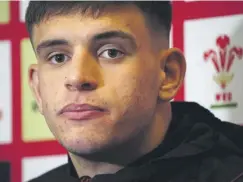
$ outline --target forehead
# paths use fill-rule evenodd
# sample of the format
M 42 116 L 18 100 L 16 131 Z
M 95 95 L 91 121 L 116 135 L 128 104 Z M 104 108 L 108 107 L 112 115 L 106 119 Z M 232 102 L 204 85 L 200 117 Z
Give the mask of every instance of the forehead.
M 110 8 L 103 13 L 99 17 L 95 18 L 90 15 L 72 14 L 56 16 L 51 17 L 37 25 L 36 24 L 33 28 L 32 40 L 35 48 L 38 43 L 48 39 L 63 38 L 75 41 L 86 41 L 93 36 L 99 33 L 112 30 L 116 31 L 118 30 L 132 34 L 137 40 L 141 39 L 146 39 L 146 36 L 148 36 L 149 31 L 146 25 L 144 16 L 139 9 L 135 6 L 130 5 L 128 6 L 123 6 L 118 9 L 114 9 Z

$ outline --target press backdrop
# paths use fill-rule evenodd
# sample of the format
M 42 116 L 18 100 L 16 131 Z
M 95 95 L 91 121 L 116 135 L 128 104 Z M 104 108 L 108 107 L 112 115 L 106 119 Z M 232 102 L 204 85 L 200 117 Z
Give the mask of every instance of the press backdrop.
M 222 119 L 239 124 L 243 124 L 243 32 L 243 2 L 222 2 L 178 1 L 173 3 L 173 26 L 171 34 L 171 45 L 180 48 L 185 54 L 187 61 L 187 72 L 184 85 L 175 99 L 176 100 L 196 101 L 205 107 L 211 110 L 214 114 Z M 27 84 L 27 69 L 29 64 L 35 61 L 35 57 L 32 50 L 24 24 L 24 14 L 28 1 L 0 1 L 0 113 L 0 161 L 9 161 L 11 164 L 11 182 L 22 182 L 30 179 L 50 169 L 66 162 L 65 150 L 55 141 L 46 124 L 43 118 L 38 112 L 35 104 Z

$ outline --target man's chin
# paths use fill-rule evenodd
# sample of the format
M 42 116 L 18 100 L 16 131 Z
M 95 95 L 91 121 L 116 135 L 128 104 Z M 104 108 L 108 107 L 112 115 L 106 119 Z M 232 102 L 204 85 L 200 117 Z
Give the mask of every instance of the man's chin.
M 79 141 L 75 140 L 77 141 L 66 141 L 60 142 L 63 147 L 69 152 L 76 155 L 84 155 L 82 156 L 88 155 L 92 155 L 96 153 L 99 153 L 104 147 L 105 149 L 105 145 L 100 144 L 96 143 L 94 143 L 78 140 Z

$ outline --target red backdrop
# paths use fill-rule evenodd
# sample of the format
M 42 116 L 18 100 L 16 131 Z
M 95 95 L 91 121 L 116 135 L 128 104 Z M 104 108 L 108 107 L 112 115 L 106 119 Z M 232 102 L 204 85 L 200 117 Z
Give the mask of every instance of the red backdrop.
M 28 37 L 24 23 L 20 21 L 20 7 L 19 9 L 20 2 L 16 1 L 11 1 L 9 6 L 10 10 L 10 16 L 9 23 L 5 24 L 0 24 L 0 40 L 11 40 L 12 72 L 12 143 L 6 144 L 0 144 L 0 160 L 9 161 L 11 162 L 11 182 L 21 182 L 22 168 L 22 158 L 25 157 L 64 154 L 65 150 L 58 144 L 54 140 L 46 141 L 24 142 L 22 139 L 22 134 L 21 107 L 21 83 L 21 77 L 23 73 L 21 73 L 20 50 L 20 43 L 22 39 Z M 184 50 L 184 20 L 196 19 L 238 14 L 243 14 L 243 2 L 187 2 L 179 1 L 177 2 L 173 2 L 173 32 L 172 36 L 173 42 L 173 46 Z M 184 86 L 183 86 L 175 99 L 176 100 L 184 100 Z

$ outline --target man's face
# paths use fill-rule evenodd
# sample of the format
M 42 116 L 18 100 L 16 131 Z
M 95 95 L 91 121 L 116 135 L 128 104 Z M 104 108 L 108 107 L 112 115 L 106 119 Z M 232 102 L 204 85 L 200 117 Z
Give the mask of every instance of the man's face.
M 114 11 L 111 10 L 95 19 L 90 16 L 85 16 L 72 14 L 68 16 L 55 16 L 34 26 L 32 39 L 38 61 L 38 65 L 32 65 L 31 69 L 30 79 L 35 92 L 35 96 L 40 109 L 43 114 L 50 129 L 59 142 L 60 142 L 70 151 L 82 154 L 89 153 L 127 141 L 146 128 L 153 121 L 154 113 L 156 107 L 158 94 L 161 82 L 160 75 L 160 62 L 156 53 L 152 48 L 151 36 L 147 27 L 143 16 L 136 7 L 125 7 Z M 65 109 L 66 105 L 71 107 Z

